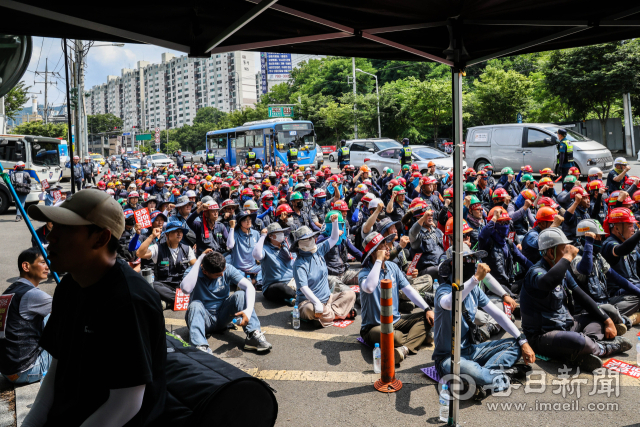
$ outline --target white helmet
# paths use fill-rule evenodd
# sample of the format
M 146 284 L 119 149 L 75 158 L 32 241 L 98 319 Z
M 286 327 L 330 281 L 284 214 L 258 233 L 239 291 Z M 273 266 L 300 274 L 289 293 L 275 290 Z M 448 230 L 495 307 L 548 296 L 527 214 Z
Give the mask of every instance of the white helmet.
M 588 172 L 588 176 L 592 176 L 597 175 L 601 173 L 602 173 L 601 169 L 597 167 L 591 167 Z
M 266 197 L 270 197 L 272 198 L 274 197 L 273 193 L 269 190 L 267 190 L 261 193 L 261 199 Z
M 20 168 L 24 168 L 26 166 L 24 162 L 20 161 L 16 163 L 15 166 L 16 169 Z
M 551 227 L 544 230 L 540 232 L 538 242 L 538 247 L 540 251 L 544 251 L 550 248 L 556 247 L 561 244 L 570 244 L 571 242 L 567 238 L 563 231 L 559 228 L 555 227 Z
M 623 157 L 619 157 L 615 159 L 614 164 L 614 165 L 619 164 L 625 165 L 625 167 L 628 163 L 627 160 Z

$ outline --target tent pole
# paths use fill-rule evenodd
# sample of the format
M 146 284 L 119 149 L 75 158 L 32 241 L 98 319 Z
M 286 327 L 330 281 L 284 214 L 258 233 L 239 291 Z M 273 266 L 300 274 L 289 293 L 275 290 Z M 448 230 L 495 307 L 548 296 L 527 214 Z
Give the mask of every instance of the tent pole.
M 461 292 L 463 287 L 462 274 L 462 253 L 463 249 L 462 230 L 462 196 L 463 192 L 462 165 L 462 134 L 463 130 L 462 113 L 462 81 L 463 71 L 452 67 L 452 89 L 453 123 L 454 138 L 453 187 L 454 200 L 453 207 L 454 226 L 453 235 L 453 270 L 452 293 L 453 301 L 452 314 L 452 371 L 453 377 L 452 398 L 448 425 L 457 427 L 459 414 L 459 400 L 455 396 L 461 395 L 460 366 L 460 359 L 462 308 Z

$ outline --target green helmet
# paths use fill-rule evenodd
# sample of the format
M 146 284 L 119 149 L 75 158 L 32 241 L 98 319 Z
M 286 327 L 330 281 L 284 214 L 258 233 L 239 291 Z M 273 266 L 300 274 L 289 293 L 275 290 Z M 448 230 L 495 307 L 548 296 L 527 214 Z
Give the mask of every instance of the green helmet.
M 407 164 L 406 164 L 402 166 L 402 170 L 409 170 L 410 168 L 411 167 Z
M 464 191 L 467 192 L 476 192 L 478 191 L 477 188 L 474 183 L 472 183 L 468 182 L 464 184 Z
M 303 200 L 303 196 L 298 192 L 293 192 L 290 198 L 291 201 L 298 200 Z
M 406 194 L 404 187 L 398 185 L 394 187 L 393 187 L 392 191 L 397 192 L 398 195 L 402 195 Z
M 386 169 L 385 167 L 385 172 L 389 174 L 393 174 L 394 172 L 392 168 L 388 167 Z
M 526 182 L 536 182 L 531 174 L 524 174 L 521 179 L 521 181 Z
M 341 212 L 336 210 L 332 210 L 328 212 L 325 217 L 325 222 L 326 224 L 330 224 L 332 222 L 331 220 L 331 216 L 335 214 L 339 215 L 338 216 L 338 222 L 340 223 L 344 223 L 344 220 Z
M 220 172 L 217 172 L 213 175 L 216 177 L 221 177 L 221 176 Z
M 175 178 L 175 174 L 174 176 L 173 174 L 169 176 L 169 179 L 174 179 Z
M 471 195 L 470 200 L 470 205 L 474 205 L 475 204 L 481 203 L 480 201 L 475 195 Z
M 501 174 L 512 175 L 514 174 L 513 169 L 510 167 L 506 167 L 501 170 Z
M 568 175 L 564 178 L 563 183 L 575 183 L 577 180 L 577 178 L 573 175 Z

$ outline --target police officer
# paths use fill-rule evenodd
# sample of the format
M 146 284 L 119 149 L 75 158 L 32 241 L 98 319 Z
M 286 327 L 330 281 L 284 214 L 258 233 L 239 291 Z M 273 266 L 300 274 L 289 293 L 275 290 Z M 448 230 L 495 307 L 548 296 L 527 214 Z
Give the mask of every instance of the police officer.
M 215 152 L 214 152 L 211 150 L 207 150 L 206 161 L 207 166 L 214 166 L 215 164 Z
M 179 286 L 188 267 L 196 263 L 196 258 L 192 248 L 182 243 L 183 233 L 187 233 L 189 229 L 183 227 L 181 223 L 176 221 L 167 223 L 165 230 L 166 239 L 151 246 L 152 241 L 158 238 L 163 230 L 159 228 L 154 228 L 151 234 L 141 245 L 137 251 L 137 255 L 143 259 L 151 259 L 154 264 L 154 281 L 153 286 L 160 297 L 163 309 L 172 308 L 175 301 L 175 291 Z
M 254 152 L 252 147 L 249 147 L 248 151 L 249 150 L 246 154 L 245 162 L 246 166 L 251 167 L 253 167 L 256 163 L 256 153 Z
M 350 152 L 349 147 L 346 146 L 346 141 L 341 139 L 340 143 L 340 147 L 338 150 L 338 165 L 341 170 L 344 166 L 351 164 L 350 163 Z
M 522 325 L 524 333 L 534 351 L 542 355 L 577 365 L 583 370 L 591 372 L 602 367 L 601 357 L 607 357 L 628 350 L 633 346 L 624 337 L 616 337 L 617 331 L 612 320 L 576 283 L 570 274 L 566 274 L 578 253 L 578 249 L 574 247 L 559 228 L 553 227 L 540 232 L 538 245 L 543 257 L 540 261 L 527 271 L 523 287 L 520 294 Z M 587 313 L 574 316 L 570 314 L 568 306 L 568 291 Z
M 289 145 L 289 149 L 287 153 L 288 167 L 293 170 L 294 164 L 295 163 L 297 163 L 298 159 L 298 150 L 294 147 L 294 143 L 290 141 Z
M 88 157 L 84 159 L 84 163 L 82 165 L 84 177 L 84 182 L 85 186 L 92 183 L 94 184 L 96 183 L 95 178 L 95 165 L 91 162 L 89 157 Z
M 82 183 L 84 179 L 84 173 L 83 168 L 79 161 L 80 160 L 78 156 L 73 156 L 73 166 L 68 161 L 65 166 L 72 169 L 72 186 L 75 185 L 76 187 L 76 191 L 80 191 L 82 187 Z
M 123 167 L 123 171 L 124 169 L 128 169 L 131 167 L 130 162 L 126 154 L 123 154 L 121 157 Z
M 28 172 L 24 171 L 25 163 L 20 161 L 16 163 L 14 171 L 11 175 L 11 182 L 15 190 L 19 200 L 16 200 L 15 203 L 19 203 L 23 208 L 27 197 L 31 190 L 31 181 L 30 176 Z M 17 215 L 15 221 L 18 222 L 23 218 L 21 212 L 17 207 L 16 211 Z
M 559 141 L 557 146 L 558 154 L 558 158 L 557 163 L 558 173 L 561 174 L 563 179 L 568 173 L 569 168 L 575 166 L 573 155 L 573 146 L 571 142 L 566 138 L 567 132 L 565 129 L 560 128 L 557 132 L 557 136 Z
M 410 147 L 409 146 L 409 139 L 405 137 L 402 141 L 403 148 L 402 148 L 400 156 L 401 167 L 405 165 L 411 165 L 412 161 L 412 151 Z

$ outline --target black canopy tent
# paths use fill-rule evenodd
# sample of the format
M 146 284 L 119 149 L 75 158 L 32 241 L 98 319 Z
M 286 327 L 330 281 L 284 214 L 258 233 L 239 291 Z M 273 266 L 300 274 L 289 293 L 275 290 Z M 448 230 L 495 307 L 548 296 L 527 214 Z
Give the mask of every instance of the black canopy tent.
M 0 0 L 0 14 L 3 18 L 3 33 L 38 36 L 119 42 L 148 43 L 185 52 L 196 57 L 238 50 L 293 53 L 304 53 L 415 61 L 431 60 L 451 66 L 452 76 L 454 139 L 454 190 L 459 202 L 454 204 L 454 244 L 453 371 L 459 374 L 459 357 L 461 313 L 462 259 L 462 176 L 462 79 L 465 67 L 501 56 L 581 46 L 640 37 L 640 4 L 635 0 L 588 1 L 580 0 L 473 0 L 462 1 L 406 0 L 254 0 L 198 1 L 186 2 L 118 0 L 107 3 L 93 3 L 90 7 L 74 8 L 68 4 L 36 0 L 24 1 Z M 458 401 L 453 401 L 449 423 L 455 425 L 458 417 Z

